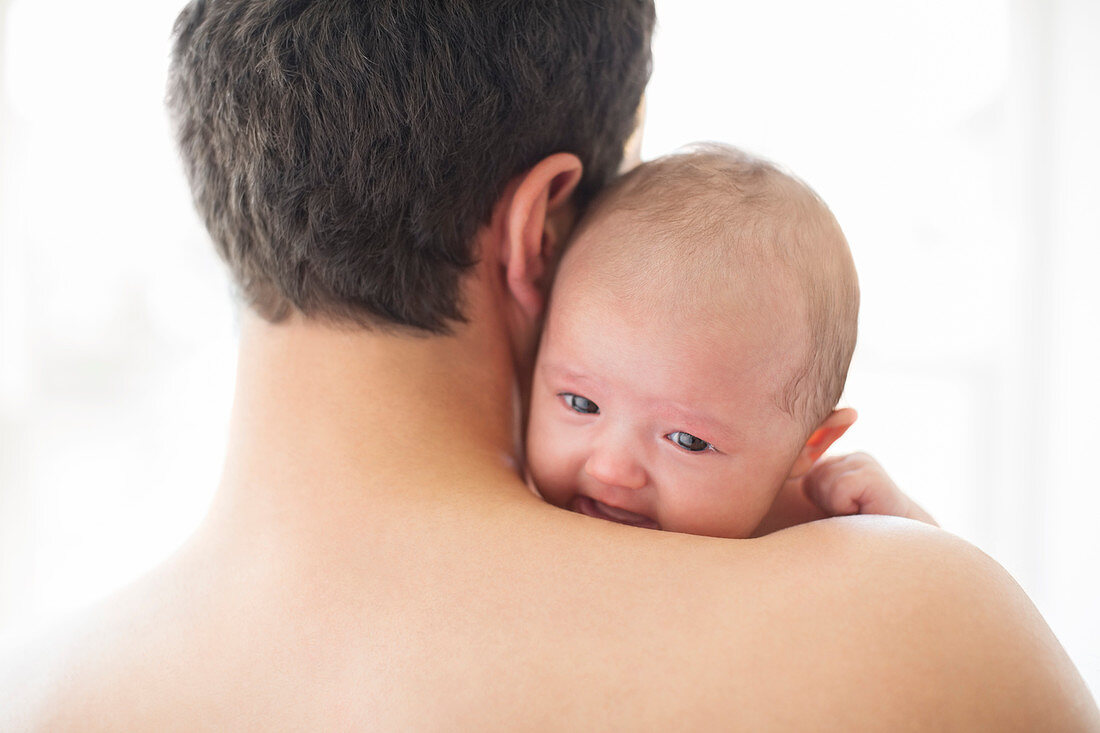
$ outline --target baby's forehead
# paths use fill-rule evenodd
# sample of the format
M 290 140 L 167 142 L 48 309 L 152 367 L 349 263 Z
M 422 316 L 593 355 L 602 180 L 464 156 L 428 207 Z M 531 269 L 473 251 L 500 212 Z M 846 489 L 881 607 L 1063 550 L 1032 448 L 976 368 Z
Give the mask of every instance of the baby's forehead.
M 780 401 L 783 388 L 804 356 L 804 340 L 798 328 L 762 312 L 726 313 L 721 319 L 704 312 L 691 312 L 680 303 L 620 297 L 614 288 L 589 287 L 578 277 L 552 306 L 539 358 L 543 376 L 570 385 L 596 401 L 613 398 L 619 406 L 626 402 L 664 422 L 697 424 L 687 416 L 710 415 L 730 432 L 746 425 L 783 427 L 791 421 Z
M 664 365 L 684 373 L 683 364 L 706 363 L 710 372 L 720 375 L 727 364 L 745 371 L 758 370 L 780 377 L 791 360 L 803 360 L 809 339 L 805 299 L 795 295 L 792 278 L 782 274 L 759 276 L 743 271 L 726 278 L 703 278 L 687 270 L 672 271 L 653 267 L 606 268 L 606 259 L 586 262 L 584 258 L 563 268 L 552 298 L 547 329 L 555 341 L 564 341 L 582 357 L 600 354 L 611 342 L 625 334 L 633 347 L 630 358 L 638 369 Z

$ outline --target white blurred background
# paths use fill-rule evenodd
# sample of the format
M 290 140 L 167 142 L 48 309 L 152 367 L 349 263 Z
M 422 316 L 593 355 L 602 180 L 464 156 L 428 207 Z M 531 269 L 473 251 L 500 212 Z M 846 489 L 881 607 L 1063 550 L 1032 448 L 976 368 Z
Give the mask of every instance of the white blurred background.
M 973 542 L 1006 566 L 1031 596 L 1095 691 L 1100 690 L 1100 486 L 1091 463 L 1100 453 L 1100 177 L 1100 2 L 1091 0 L 775 0 L 768 2 L 657 0 L 660 19 L 643 152 L 647 159 L 699 138 L 725 140 L 775 159 L 805 178 L 829 202 L 849 237 L 863 284 L 861 333 L 845 399 L 862 415 L 839 449 L 869 451 L 950 530 Z M 234 318 L 227 281 L 194 214 L 172 145 L 162 104 L 169 28 L 183 0 L 76 1 L 0 0 L 0 641 L 19 637 L 115 589 L 169 554 L 200 521 L 218 478 L 234 371 Z

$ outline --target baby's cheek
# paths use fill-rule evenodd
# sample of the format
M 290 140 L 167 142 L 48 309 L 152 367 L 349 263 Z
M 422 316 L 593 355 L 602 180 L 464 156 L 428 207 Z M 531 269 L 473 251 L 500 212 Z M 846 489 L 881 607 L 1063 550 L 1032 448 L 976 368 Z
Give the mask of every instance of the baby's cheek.
M 538 411 L 534 411 L 528 424 L 526 451 L 527 470 L 540 493 L 548 502 L 563 506 L 571 496 L 570 483 L 567 479 L 567 456 L 563 454 L 554 438 L 552 429 L 541 421 Z

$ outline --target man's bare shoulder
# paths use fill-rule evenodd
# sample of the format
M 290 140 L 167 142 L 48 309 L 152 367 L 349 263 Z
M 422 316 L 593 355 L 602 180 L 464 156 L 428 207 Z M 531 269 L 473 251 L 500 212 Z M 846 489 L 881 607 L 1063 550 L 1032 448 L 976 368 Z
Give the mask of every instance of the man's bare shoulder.
M 1014 729 L 1074 730 L 1098 725 L 1095 706 L 1076 670 L 1027 597 L 999 565 L 971 545 L 943 531 L 905 519 L 858 517 L 815 522 L 754 540 L 731 541 L 639 530 L 581 517 L 555 525 L 551 538 L 528 534 L 527 545 L 546 560 L 529 572 L 533 580 L 511 583 L 512 592 L 568 623 L 528 627 L 528 636 L 549 631 L 538 650 L 556 649 L 538 659 L 544 689 L 559 687 L 575 708 L 598 709 L 607 689 L 635 689 L 645 701 L 635 722 L 652 728 L 731 729 Z M 604 681 L 588 690 L 571 685 L 577 678 Z
M 190 626 L 179 621 L 192 608 L 177 590 L 166 589 L 164 568 L 99 602 L 6 645 L 0 656 L 0 730 L 117 730 L 121 720 L 139 720 L 142 694 L 163 686 L 179 648 L 198 641 L 179 633 Z
M 1031 601 L 1004 568 L 974 546 L 942 530 L 918 522 L 890 517 L 850 517 L 809 523 L 756 540 L 755 565 L 772 568 L 772 619 L 785 618 L 792 636 L 801 636 L 799 645 L 792 646 L 807 680 L 817 680 L 804 694 L 818 700 L 830 695 L 844 703 L 834 711 L 836 721 L 853 713 L 852 726 L 866 728 L 867 719 L 885 722 L 898 715 L 897 727 L 1017 730 L 1100 730 L 1100 714 L 1081 677 Z
M 885 517 L 853 517 L 801 525 L 754 541 L 730 542 L 681 537 L 682 552 L 661 552 L 657 561 L 671 581 L 659 596 L 680 598 L 673 606 L 687 632 L 670 633 L 670 643 L 695 652 L 678 673 L 693 681 L 679 693 L 711 700 L 692 709 L 697 725 L 714 725 L 735 711 L 745 729 L 913 729 L 1062 730 L 1100 729 L 1100 715 L 1079 674 L 1029 599 L 1004 569 L 972 545 L 942 530 L 912 521 Z
M 1030 602 L 1000 566 L 966 543 L 941 531 L 901 520 L 832 520 L 801 526 L 756 540 L 728 541 L 638 530 L 541 507 L 532 512 L 487 513 L 484 523 L 435 523 L 372 544 L 359 533 L 343 552 L 295 562 L 293 570 L 269 577 L 247 570 L 272 564 L 268 556 L 194 565 L 203 570 L 170 571 L 138 584 L 83 624 L 60 653 L 43 656 L 42 673 L 17 681 L 28 718 L 4 721 L 4 729 L 151 728 L 172 720 L 268 727 L 371 727 L 377 729 L 790 729 L 1016 729 L 1079 730 L 1097 726 L 1095 708 L 1078 675 Z

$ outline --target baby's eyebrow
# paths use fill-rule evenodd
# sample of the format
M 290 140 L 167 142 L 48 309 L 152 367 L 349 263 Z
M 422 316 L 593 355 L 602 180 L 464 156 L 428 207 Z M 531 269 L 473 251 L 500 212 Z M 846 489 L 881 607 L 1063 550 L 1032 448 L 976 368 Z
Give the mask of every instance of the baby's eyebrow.
M 560 378 L 564 378 L 584 382 L 592 383 L 594 380 L 576 368 L 560 362 L 542 362 L 539 368 L 551 375 Z

